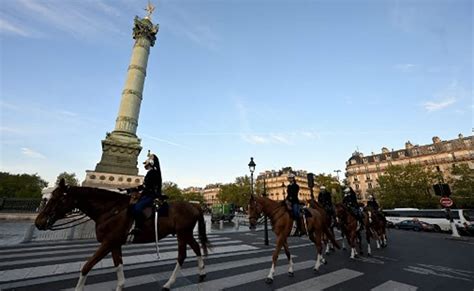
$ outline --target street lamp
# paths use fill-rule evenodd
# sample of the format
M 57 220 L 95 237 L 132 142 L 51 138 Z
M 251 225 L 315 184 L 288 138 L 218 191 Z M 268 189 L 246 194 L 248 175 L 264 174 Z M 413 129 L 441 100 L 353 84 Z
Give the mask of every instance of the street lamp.
M 253 184 L 253 174 L 255 170 L 256 165 L 253 159 L 253 157 L 251 157 L 251 159 L 248 165 L 251 175 L 251 194 L 254 195 Z
M 333 171 L 336 173 L 338 182 L 340 183 L 339 174 L 339 173 L 342 171 L 338 169 Z

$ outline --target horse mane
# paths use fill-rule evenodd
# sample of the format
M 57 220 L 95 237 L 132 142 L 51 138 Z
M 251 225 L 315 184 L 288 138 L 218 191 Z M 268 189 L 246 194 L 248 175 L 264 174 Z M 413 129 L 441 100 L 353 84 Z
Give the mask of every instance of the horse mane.
M 128 200 L 130 196 L 122 194 L 121 193 L 106 189 L 90 187 L 72 186 L 70 188 L 73 192 L 80 193 L 80 195 L 92 195 L 99 200 L 111 200 L 115 201 L 118 199 Z

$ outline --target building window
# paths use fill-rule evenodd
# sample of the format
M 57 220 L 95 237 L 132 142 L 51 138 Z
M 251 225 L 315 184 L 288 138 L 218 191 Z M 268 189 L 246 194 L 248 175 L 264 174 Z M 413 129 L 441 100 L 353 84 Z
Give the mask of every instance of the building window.
M 371 178 L 369 174 L 367 174 L 366 177 L 367 180 L 370 180 Z
M 359 190 L 359 184 L 354 185 L 356 186 L 356 190 Z
M 368 188 L 371 189 L 372 189 L 372 183 L 368 183 Z
M 436 166 L 436 169 L 439 173 L 441 171 L 439 166 Z

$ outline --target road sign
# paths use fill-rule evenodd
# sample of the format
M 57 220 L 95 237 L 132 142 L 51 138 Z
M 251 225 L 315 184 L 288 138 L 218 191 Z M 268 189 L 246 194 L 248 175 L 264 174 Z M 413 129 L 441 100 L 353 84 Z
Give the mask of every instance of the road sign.
M 440 204 L 444 207 L 449 207 L 453 205 L 453 200 L 448 197 L 444 197 L 440 199 Z

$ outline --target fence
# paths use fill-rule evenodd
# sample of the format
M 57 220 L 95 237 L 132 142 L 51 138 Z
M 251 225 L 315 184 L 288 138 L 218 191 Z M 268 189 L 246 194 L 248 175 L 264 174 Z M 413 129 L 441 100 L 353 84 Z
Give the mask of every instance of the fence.
M 41 199 L 39 198 L 0 198 L 0 212 L 28 212 L 32 213 L 37 212 L 39 208 L 41 203 Z

